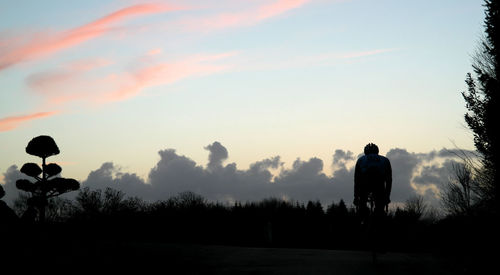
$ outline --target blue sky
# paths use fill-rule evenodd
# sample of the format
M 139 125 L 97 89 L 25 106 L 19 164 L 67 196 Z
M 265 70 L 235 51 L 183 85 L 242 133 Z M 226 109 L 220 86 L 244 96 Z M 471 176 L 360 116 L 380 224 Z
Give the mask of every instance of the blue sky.
M 247 168 L 253 162 L 279 154 L 287 167 L 298 157 L 306 159 L 316 156 L 325 162 L 324 171 L 330 174 L 330 162 L 335 149 L 349 150 L 358 155 L 367 141 L 379 144 L 382 154 L 393 148 L 404 148 L 410 152 L 425 153 L 455 146 L 473 150 L 472 138 L 463 123 L 464 102 L 459 93 L 465 89 L 465 74 L 471 70 L 470 60 L 482 32 L 483 10 L 482 1 L 391 1 L 265 0 L 189 1 L 77 1 L 15 1 L 0 1 L 0 81 L 2 88 L 0 95 L 0 168 L 3 172 L 11 165 L 37 160 L 23 152 L 27 142 L 33 137 L 46 133 L 54 137 L 62 151 L 53 161 L 62 161 L 65 175 L 84 180 L 90 172 L 109 160 L 145 179 L 158 160 L 158 150 L 173 148 L 204 166 L 207 162 L 206 145 L 219 140 L 229 151 L 228 162 L 235 162 L 240 168 Z

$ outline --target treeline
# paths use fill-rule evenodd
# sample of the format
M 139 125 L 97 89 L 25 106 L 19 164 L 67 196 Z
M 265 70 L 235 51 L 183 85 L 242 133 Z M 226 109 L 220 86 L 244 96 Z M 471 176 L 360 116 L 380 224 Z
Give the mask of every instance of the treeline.
M 323 207 L 319 201 L 297 202 L 271 198 L 255 202 L 237 202 L 231 205 L 211 202 L 192 192 L 184 192 L 165 200 L 153 202 L 147 202 L 135 197 L 125 197 L 124 193 L 113 189 L 97 190 L 82 188 L 74 200 L 57 198 L 51 199 L 47 208 L 44 234 L 57 235 L 56 239 L 107 242 L 156 242 L 212 244 L 266 247 L 292 247 L 338 249 L 370 249 L 370 238 L 381 238 L 389 250 L 398 251 L 425 251 L 434 249 L 439 245 L 441 220 L 423 217 L 425 208 L 421 199 L 408 200 L 405 206 L 389 213 L 383 231 L 374 236 L 368 236 L 367 230 L 362 226 L 354 208 L 345 204 L 342 200 Z M 21 196 L 15 203 L 14 208 L 21 218 L 23 228 L 32 228 L 41 226 L 35 221 L 31 221 L 23 215 L 27 208 L 27 196 Z

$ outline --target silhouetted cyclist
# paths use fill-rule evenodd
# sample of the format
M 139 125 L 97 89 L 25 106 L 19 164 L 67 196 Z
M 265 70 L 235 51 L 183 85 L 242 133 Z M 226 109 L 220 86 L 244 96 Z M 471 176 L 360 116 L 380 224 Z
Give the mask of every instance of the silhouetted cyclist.
M 354 203 L 358 210 L 358 212 L 362 219 L 367 215 L 369 210 L 367 204 L 369 196 L 373 199 L 374 205 L 374 214 L 379 217 L 385 215 L 386 208 L 390 202 L 390 196 L 392 185 L 392 172 L 390 162 L 386 157 L 378 155 L 379 151 L 377 145 L 370 143 L 364 147 L 364 155 L 358 159 L 355 167 L 354 184 Z
M 0 235 L 3 235 L 5 230 L 6 231 L 10 230 L 12 226 L 16 225 L 17 221 L 18 221 L 18 217 L 12 209 L 2 200 L 0 200 L 0 231 Z M 0 184 L 0 199 L 5 195 L 5 192 L 2 186 Z
M 386 234 L 384 228 L 384 222 L 388 205 L 390 202 L 390 196 L 392 185 L 392 171 L 390 162 L 386 157 L 378 155 L 379 151 L 378 147 L 372 143 L 368 143 L 364 149 L 364 155 L 358 159 L 355 167 L 354 184 L 354 202 L 363 227 L 368 235 L 367 241 L 370 245 L 372 253 L 373 261 L 377 263 L 377 252 L 386 252 Z M 366 205 L 370 202 L 370 208 Z

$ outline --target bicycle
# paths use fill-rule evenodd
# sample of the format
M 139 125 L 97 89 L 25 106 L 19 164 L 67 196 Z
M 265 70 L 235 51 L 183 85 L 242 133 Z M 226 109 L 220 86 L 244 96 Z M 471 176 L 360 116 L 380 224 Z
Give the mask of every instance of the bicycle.
M 357 210 L 360 216 L 361 220 L 361 232 L 367 240 L 372 257 L 372 261 L 376 264 L 378 259 L 378 255 L 382 248 L 379 242 L 381 237 L 381 224 L 388 210 L 387 204 L 384 209 L 384 216 L 380 215 L 380 216 L 375 213 L 375 200 L 374 196 L 371 192 L 367 198 L 366 202 L 363 210 L 359 205 Z M 365 207 L 367 203 L 369 207 Z

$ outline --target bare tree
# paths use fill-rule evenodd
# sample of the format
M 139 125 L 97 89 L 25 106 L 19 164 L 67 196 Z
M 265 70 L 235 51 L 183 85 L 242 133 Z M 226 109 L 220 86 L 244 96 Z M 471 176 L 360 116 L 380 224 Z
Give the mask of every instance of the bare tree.
M 453 177 L 446 183 L 442 197 L 442 204 L 447 212 L 452 215 L 468 215 L 472 213 L 472 210 L 476 203 L 480 199 L 483 187 L 475 176 L 474 169 L 469 163 L 466 162 L 462 163 L 457 163 L 453 165 Z
M 404 211 L 410 216 L 418 220 L 419 219 L 423 216 L 427 209 L 427 205 L 424 200 L 423 196 L 418 195 L 414 196 L 413 196 L 406 200 L 404 207 Z

